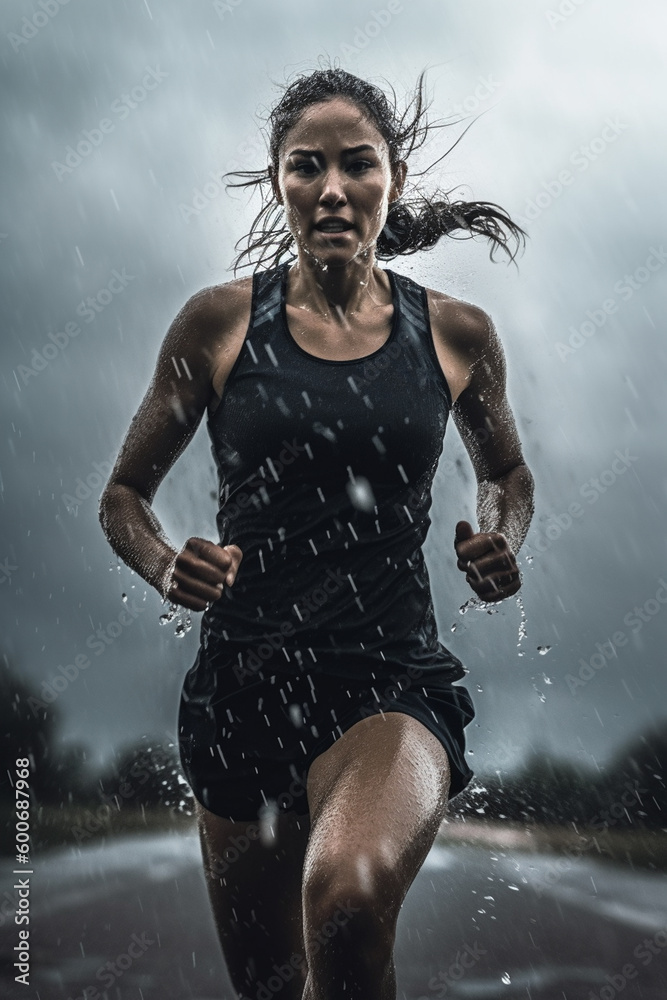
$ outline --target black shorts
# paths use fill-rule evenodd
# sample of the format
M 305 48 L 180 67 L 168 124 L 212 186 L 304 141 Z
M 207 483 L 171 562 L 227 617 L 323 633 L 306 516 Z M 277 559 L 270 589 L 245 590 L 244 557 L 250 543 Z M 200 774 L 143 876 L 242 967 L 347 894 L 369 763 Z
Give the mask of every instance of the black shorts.
M 448 753 L 451 771 L 450 800 L 463 790 L 474 776 L 466 762 L 464 728 L 476 716 L 468 690 L 435 673 L 412 681 L 405 673 L 396 685 L 390 679 L 381 682 L 352 680 L 324 673 L 278 674 L 254 677 L 242 686 L 232 684 L 228 693 L 202 702 L 181 695 L 179 710 L 179 751 L 184 773 L 197 800 L 214 814 L 236 821 L 256 821 L 263 807 L 307 816 L 306 780 L 310 764 L 358 721 L 367 716 L 392 711 L 403 712 L 421 721 L 437 738 Z M 206 654 L 201 645 L 193 669 L 203 667 Z

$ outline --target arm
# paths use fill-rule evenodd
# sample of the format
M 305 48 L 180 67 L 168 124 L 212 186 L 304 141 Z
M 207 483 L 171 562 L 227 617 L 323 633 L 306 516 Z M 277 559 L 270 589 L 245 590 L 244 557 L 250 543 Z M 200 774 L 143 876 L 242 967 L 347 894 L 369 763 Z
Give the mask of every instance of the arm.
M 485 601 L 500 600 L 517 592 L 522 584 L 515 557 L 525 538 L 534 510 L 533 496 L 534 486 L 533 477 L 524 460 L 514 418 L 506 396 L 506 367 L 503 349 L 491 319 L 480 309 L 468 305 L 462 325 L 461 340 L 465 341 L 470 373 L 470 382 L 457 398 L 451 413 L 472 461 L 477 481 L 477 516 L 481 532 L 475 534 L 467 521 L 457 523 L 455 547 L 458 557 L 458 567 L 467 573 L 466 578 L 477 595 Z
M 112 473 L 100 499 L 99 516 L 102 528 L 115 553 L 162 595 L 199 612 L 221 595 L 223 582 L 233 583 L 242 553 L 236 545 L 223 548 L 205 539 L 190 538 L 180 552 L 168 539 L 151 506 L 160 483 L 192 438 L 200 422 L 210 396 L 214 360 L 224 324 L 219 305 L 219 290 L 205 289 L 189 300 L 171 324 L 160 350 L 153 378 L 127 433 Z

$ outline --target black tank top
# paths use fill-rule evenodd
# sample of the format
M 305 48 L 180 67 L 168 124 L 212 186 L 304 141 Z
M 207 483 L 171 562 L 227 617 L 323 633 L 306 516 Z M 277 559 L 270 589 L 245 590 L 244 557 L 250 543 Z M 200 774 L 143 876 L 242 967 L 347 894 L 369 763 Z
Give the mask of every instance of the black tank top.
M 243 345 L 226 383 L 220 404 L 207 423 L 219 476 L 220 506 L 217 521 L 221 545 L 236 543 L 244 553 L 235 582 L 202 618 L 202 643 L 235 665 L 237 680 L 276 673 L 324 672 L 343 677 L 380 680 L 410 667 L 455 681 L 465 675 L 462 663 L 439 642 L 422 548 L 430 523 L 431 490 L 451 406 L 451 394 L 432 341 L 425 288 L 389 269 L 394 311 L 390 337 L 377 351 L 361 359 L 335 361 L 318 358 L 301 349 L 288 330 L 285 303 L 287 264 L 254 274 L 250 323 Z

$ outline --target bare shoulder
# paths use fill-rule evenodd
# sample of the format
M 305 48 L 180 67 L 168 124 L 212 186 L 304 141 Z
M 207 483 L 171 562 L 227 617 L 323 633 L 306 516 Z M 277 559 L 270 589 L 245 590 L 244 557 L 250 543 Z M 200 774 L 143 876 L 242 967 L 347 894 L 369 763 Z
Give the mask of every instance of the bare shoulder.
M 426 288 L 433 335 L 455 351 L 473 358 L 481 355 L 500 342 L 492 319 L 487 312 L 475 304 L 456 298 L 438 290 Z
M 222 333 L 232 325 L 235 318 L 246 310 L 249 312 L 252 294 L 252 275 L 223 283 L 204 287 L 190 296 L 181 310 L 177 319 L 181 319 L 183 323 L 202 331 L 218 330 Z
M 491 317 L 480 307 L 437 290 L 426 288 L 427 298 L 433 342 L 440 364 L 449 384 L 454 404 L 464 391 L 474 385 L 480 386 L 494 373 L 504 375 L 504 358 L 502 348 Z

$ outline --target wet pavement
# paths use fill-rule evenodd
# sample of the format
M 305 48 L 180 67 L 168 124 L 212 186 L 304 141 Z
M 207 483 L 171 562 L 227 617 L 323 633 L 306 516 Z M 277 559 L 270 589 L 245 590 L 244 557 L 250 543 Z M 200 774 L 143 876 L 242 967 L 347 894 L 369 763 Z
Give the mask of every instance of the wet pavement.
M 399 1000 L 593 1000 L 664 1000 L 667 996 L 667 875 L 634 870 L 601 860 L 467 846 L 435 845 L 408 893 L 400 914 L 395 952 Z M 84 848 L 45 853 L 35 863 L 31 883 L 30 939 L 31 969 L 29 986 L 15 984 L 12 949 L 19 939 L 7 905 L 2 908 L 0 990 L 1 996 L 50 1000 L 234 1000 L 215 933 L 202 872 L 198 837 L 182 833 L 132 836 Z M 12 877 L 6 866 L 0 892 L 4 901 L 11 898 Z

